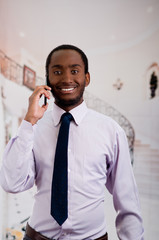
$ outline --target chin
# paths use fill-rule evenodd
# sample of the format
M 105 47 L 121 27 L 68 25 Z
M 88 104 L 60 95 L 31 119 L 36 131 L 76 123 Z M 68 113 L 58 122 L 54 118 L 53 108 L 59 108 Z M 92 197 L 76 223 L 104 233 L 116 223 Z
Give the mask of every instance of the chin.
M 80 104 L 80 103 L 84 100 L 80 98 L 72 99 L 67 99 L 69 100 L 63 99 L 59 99 L 55 98 L 55 102 L 58 106 L 63 107 L 74 107 Z
M 77 96 L 71 96 L 73 97 L 66 95 L 68 96 L 64 95 L 66 96 L 59 95 L 59 94 L 52 90 L 53 97 L 55 98 L 55 102 L 59 107 L 64 108 L 72 108 L 80 104 L 81 102 L 82 104 L 83 99 L 83 95 L 84 89 L 83 87 Z

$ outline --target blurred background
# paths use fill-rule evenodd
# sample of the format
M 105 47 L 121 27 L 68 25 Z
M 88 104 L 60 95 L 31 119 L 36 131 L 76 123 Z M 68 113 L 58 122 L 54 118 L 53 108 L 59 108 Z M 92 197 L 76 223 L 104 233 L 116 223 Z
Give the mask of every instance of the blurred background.
M 25 115 L 28 104 L 28 99 L 36 85 L 45 84 L 45 60 L 50 51 L 55 47 L 61 44 L 72 44 L 77 46 L 85 52 L 89 60 L 89 69 L 91 77 L 91 84 L 86 88 L 85 99 L 88 106 L 112 117 L 123 127 L 127 134 L 134 173 L 138 186 L 146 240 L 158 240 L 159 232 L 158 226 L 159 202 L 159 79 L 159 0 L 57 0 L 0 0 L 0 127 L 0 166 L 4 148 L 9 139 L 16 134 L 17 129 Z M 34 196 L 35 188 L 19 194 L 7 194 L 0 187 L 0 239 L 22 239 L 27 221 L 31 213 Z M 117 240 L 115 225 L 115 212 L 113 208 L 111 196 L 106 192 L 105 214 L 106 213 L 110 239 Z M 48 105 L 51 110 L 53 98 Z

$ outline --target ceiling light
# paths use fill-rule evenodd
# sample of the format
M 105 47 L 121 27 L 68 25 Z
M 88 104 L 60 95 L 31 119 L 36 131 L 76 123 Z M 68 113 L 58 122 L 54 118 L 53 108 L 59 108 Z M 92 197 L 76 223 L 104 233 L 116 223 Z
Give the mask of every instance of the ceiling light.
M 110 38 L 110 40 L 114 41 L 116 37 L 115 35 L 111 35 Z
M 25 33 L 23 32 L 19 32 L 19 36 L 22 38 L 26 37 L 25 36 Z
M 152 13 L 153 11 L 153 6 L 149 6 L 147 9 L 147 13 Z

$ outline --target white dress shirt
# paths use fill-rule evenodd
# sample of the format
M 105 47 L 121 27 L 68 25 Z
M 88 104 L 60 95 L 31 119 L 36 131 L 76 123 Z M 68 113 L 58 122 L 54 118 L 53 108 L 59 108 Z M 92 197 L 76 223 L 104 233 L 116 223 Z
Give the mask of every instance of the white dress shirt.
M 33 126 L 28 122 L 23 120 L 16 137 L 12 138 L 5 149 L 3 163 L 0 173 L 0 182 L 5 191 L 15 193 L 26 190 L 32 187 L 35 183 L 37 187 L 37 191 L 32 214 L 29 220 L 30 226 L 42 234 L 50 238 L 70 240 L 95 239 L 103 235 L 107 232 L 104 209 L 104 187 L 106 186 L 108 190 L 113 196 L 114 206 L 117 213 L 116 224 L 117 234 L 121 240 L 143 240 L 143 229 L 137 190 L 136 184 L 134 179 L 126 136 L 122 128 L 111 118 L 87 108 L 85 102 L 70 111 L 74 118 L 70 125 L 68 149 L 68 218 L 61 227 L 50 214 L 51 188 L 55 151 L 61 115 L 65 112 L 54 104 L 53 110 L 45 113 L 44 117 Z

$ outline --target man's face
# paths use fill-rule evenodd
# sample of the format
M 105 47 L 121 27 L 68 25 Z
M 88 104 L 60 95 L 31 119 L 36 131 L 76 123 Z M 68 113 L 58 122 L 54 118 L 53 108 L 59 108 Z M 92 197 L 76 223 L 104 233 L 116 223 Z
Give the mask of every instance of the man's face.
M 52 89 L 52 93 L 55 99 L 55 103 L 60 107 L 67 111 L 68 111 L 77 106 L 83 101 L 83 94 L 85 87 L 89 84 L 90 78 L 89 73 L 85 73 L 85 67 L 82 59 L 79 53 L 74 50 L 59 50 L 55 52 L 54 52 L 51 58 L 51 60 L 49 66 L 49 79 L 50 85 Z

